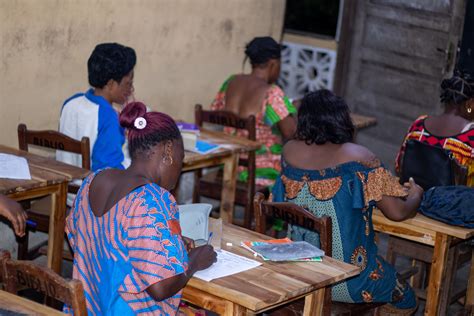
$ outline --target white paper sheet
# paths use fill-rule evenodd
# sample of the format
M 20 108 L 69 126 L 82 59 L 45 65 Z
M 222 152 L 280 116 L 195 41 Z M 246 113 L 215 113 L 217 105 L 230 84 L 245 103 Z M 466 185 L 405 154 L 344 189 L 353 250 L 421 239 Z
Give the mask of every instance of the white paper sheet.
M 196 272 L 193 276 L 206 281 L 210 281 L 219 278 L 235 274 L 254 268 L 262 264 L 260 262 L 237 255 L 224 250 L 216 250 L 217 254 L 217 262 L 207 269 Z
M 31 180 L 31 176 L 27 160 L 25 158 L 13 155 L 7 154 L 0 154 L 0 178 L 18 179 Z

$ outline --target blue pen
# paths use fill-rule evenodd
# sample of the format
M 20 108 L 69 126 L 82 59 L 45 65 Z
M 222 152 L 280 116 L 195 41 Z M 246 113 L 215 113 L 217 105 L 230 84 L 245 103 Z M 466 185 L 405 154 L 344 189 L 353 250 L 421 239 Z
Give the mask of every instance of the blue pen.
M 27 219 L 26 221 L 26 225 L 30 226 L 28 227 L 36 228 L 37 226 L 37 222 L 32 220 Z
M 209 235 L 207 243 L 207 245 L 209 245 L 211 241 L 213 234 L 213 232 L 210 232 Z

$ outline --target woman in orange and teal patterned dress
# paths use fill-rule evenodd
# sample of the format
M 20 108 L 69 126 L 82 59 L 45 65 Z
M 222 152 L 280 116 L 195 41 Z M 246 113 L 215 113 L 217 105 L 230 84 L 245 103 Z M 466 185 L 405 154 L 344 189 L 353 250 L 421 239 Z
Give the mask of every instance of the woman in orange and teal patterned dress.
M 401 172 L 401 166 L 405 149 L 405 143 L 410 139 L 419 141 L 435 147 L 440 147 L 451 152 L 460 165 L 467 167 L 468 174 L 467 181 L 467 186 L 474 187 L 474 122 L 474 78 L 460 72 L 456 72 L 451 78 L 443 80 L 441 84 L 441 93 L 440 97 L 441 101 L 444 105 L 444 113 L 437 115 L 423 115 L 416 119 L 409 129 L 396 159 L 396 168 L 397 172 Z
M 415 214 L 420 202 L 423 191 L 412 179 L 403 187 L 368 149 L 353 143 L 354 129 L 348 107 L 344 100 L 326 89 L 308 94 L 304 97 L 298 111 L 298 119 L 296 137 L 285 144 L 282 156 L 282 172 L 273 189 L 273 200 L 277 202 L 291 202 L 304 207 L 317 216 L 328 216 L 332 218 L 332 257 L 339 260 L 359 266 L 362 272 L 357 276 L 332 287 L 332 300 L 351 303 L 390 302 L 379 309 L 379 315 L 393 314 L 410 315 L 416 310 L 416 299 L 412 289 L 398 277 L 396 270 L 377 254 L 372 219 L 373 207 L 378 207 L 390 220 L 401 221 Z M 297 226 L 293 226 L 288 229 L 292 240 L 304 240 L 319 246 L 319 235 Z
M 256 153 L 256 184 L 263 186 L 272 185 L 280 171 L 280 160 L 282 141 L 292 137 L 296 129 L 296 123 L 292 115 L 296 113 L 296 109 L 281 89 L 275 84 L 280 72 L 280 65 L 281 47 L 272 37 L 256 37 L 247 45 L 245 53 L 252 66 L 251 74 L 240 74 L 230 76 L 223 84 L 211 105 L 211 110 L 224 110 L 232 112 L 242 117 L 256 116 L 256 138 L 263 145 Z M 246 131 L 226 128 L 226 132 L 246 137 Z M 246 170 L 240 169 L 239 180 L 246 181 L 248 177 Z

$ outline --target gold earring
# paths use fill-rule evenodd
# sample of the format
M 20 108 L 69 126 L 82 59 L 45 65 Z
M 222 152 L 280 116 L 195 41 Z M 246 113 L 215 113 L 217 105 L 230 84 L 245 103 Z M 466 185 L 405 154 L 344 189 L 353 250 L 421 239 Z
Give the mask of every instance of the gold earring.
M 470 113 L 472 112 L 472 108 L 470 107 L 467 108 L 467 113 L 471 114 Z
M 171 166 L 173 163 L 173 158 L 171 156 L 165 155 L 164 157 L 163 155 L 162 162 L 162 163 L 168 166 Z

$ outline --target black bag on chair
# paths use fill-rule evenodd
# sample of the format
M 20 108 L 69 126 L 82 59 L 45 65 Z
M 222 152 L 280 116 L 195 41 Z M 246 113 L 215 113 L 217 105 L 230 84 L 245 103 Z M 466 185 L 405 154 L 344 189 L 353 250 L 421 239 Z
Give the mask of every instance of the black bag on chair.
M 467 172 L 465 167 L 460 166 L 452 155 L 448 151 L 441 148 L 433 146 L 414 140 L 407 140 L 403 159 L 400 178 L 402 183 L 407 182 L 410 177 L 413 177 L 416 183 L 422 187 L 425 191 L 435 186 L 444 186 L 460 184 L 465 184 Z

